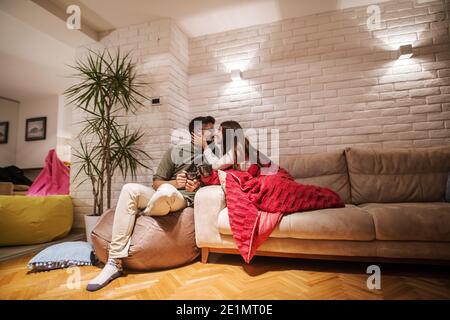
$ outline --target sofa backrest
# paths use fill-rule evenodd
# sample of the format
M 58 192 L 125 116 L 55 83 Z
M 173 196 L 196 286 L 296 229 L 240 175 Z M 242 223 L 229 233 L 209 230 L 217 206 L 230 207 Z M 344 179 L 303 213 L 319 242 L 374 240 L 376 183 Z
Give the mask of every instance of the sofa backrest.
M 280 157 L 280 165 L 288 171 L 294 178 L 298 182 L 304 184 L 310 184 L 328 188 L 333 190 L 339 194 L 342 200 L 346 203 L 351 203 L 350 188 L 348 177 L 347 168 L 344 150 L 327 153 L 313 154 Z
M 442 201 L 445 193 L 448 174 L 450 170 L 450 146 L 446 147 L 394 149 L 368 149 L 348 148 L 345 152 L 350 180 L 352 201 L 356 204 L 374 202 L 382 203 L 391 202 L 423 202 Z

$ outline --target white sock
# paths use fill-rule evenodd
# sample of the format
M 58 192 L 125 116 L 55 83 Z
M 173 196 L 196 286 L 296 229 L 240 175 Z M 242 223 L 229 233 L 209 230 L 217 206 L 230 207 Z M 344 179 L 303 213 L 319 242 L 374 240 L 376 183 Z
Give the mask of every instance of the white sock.
M 115 273 L 123 271 L 122 270 L 122 263 L 121 259 L 117 259 L 109 258 L 107 262 L 102 270 L 99 275 L 90 281 L 89 284 L 99 284 L 99 285 L 103 284 L 111 278 Z

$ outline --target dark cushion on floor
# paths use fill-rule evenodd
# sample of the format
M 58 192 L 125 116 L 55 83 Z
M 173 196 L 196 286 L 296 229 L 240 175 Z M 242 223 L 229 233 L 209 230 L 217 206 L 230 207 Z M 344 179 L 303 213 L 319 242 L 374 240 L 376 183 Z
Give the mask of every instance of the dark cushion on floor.
M 199 250 L 196 245 L 195 239 L 194 220 L 194 212 L 193 208 L 187 208 L 181 211 L 170 213 L 165 216 L 154 217 L 138 215 L 131 240 L 129 256 L 123 260 L 124 267 L 128 269 L 143 271 L 168 268 L 179 266 L 190 262 L 197 258 L 199 254 Z M 112 227 L 115 209 L 110 209 L 103 214 L 92 233 L 92 240 L 95 252 L 100 261 L 106 262 L 108 255 L 108 249 L 111 241 Z

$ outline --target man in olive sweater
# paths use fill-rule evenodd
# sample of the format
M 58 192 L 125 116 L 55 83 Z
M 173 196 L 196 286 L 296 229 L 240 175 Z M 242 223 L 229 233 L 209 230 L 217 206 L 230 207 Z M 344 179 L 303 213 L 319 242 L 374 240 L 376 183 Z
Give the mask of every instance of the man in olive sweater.
M 153 177 L 153 188 L 148 186 L 135 183 L 129 183 L 124 185 L 121 191 L 116 208 L 112 233 L 112 240 L 110 244 L 108 261 L 98 276 L 89 282 L 87 286 L 87 291 L 96 291 L 103 287 L 116 278 L 122 275 L 122 259 L 128 256 L 131 238 L 137 214 L 141 211 L 143 215 L 160 216 L 183 209 L 188 206 L 193 206 L 194 195 L 200 186 L 200 181 L 188 179 L 186 173 L 196 169 L 196 157 L 203 156 L 202 147 L 196 143 L 194 137 L 201 132 L 193 132 L 201 127 L 202 134 L 214 127 L 215 119 L 209 116 L 193 118 L 189 125 L 189 131 L 191 135 L 191 143 L 176 145 L 169 149 L 163 156 L 156 173 Z

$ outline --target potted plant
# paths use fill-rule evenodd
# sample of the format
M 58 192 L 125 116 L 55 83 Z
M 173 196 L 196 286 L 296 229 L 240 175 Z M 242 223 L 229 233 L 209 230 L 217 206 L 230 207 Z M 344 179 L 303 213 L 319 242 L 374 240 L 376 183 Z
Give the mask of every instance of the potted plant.
M 129 174 L 135 180 L 138 167 L 150 168 L 145 163 L 151 158 L 139 145 L 143 134 L 140 129 L 131 130 L 127 124 L 120 123 L 120 118 L 130 112 L 134 113 L 146 98 L 140 91 L 147 84 L 139 81 L 136 74 L 135 67 L 129 54 L 121 55 L 119 50 L 114 56 L 107 50 L 100 54 L 90 50 L 85 60 L 78 60 L 72 68 L 77 71 L 76 77 L 79 81 L 64 92 L 68 103 L 83 111 L 84 118 L 81 122 L 83 127 L 79 135 L 79 147 L 75 149 L 74 156 L 77 160 L 73 163 L 78 166 L 75 176 L 75 180 L 82 172 L 85 177 L 78 185 L 88 181 L 91 186 L 93 197 L 93 214 L 85 216 L 86 237 L 89 242 L 91 232 L 105 208 L 111 208 L 111 192 L 112 178 L 115 172 L 119 171 L 124 178 Z M 106 205 L 104 200 L 106 194 Z

